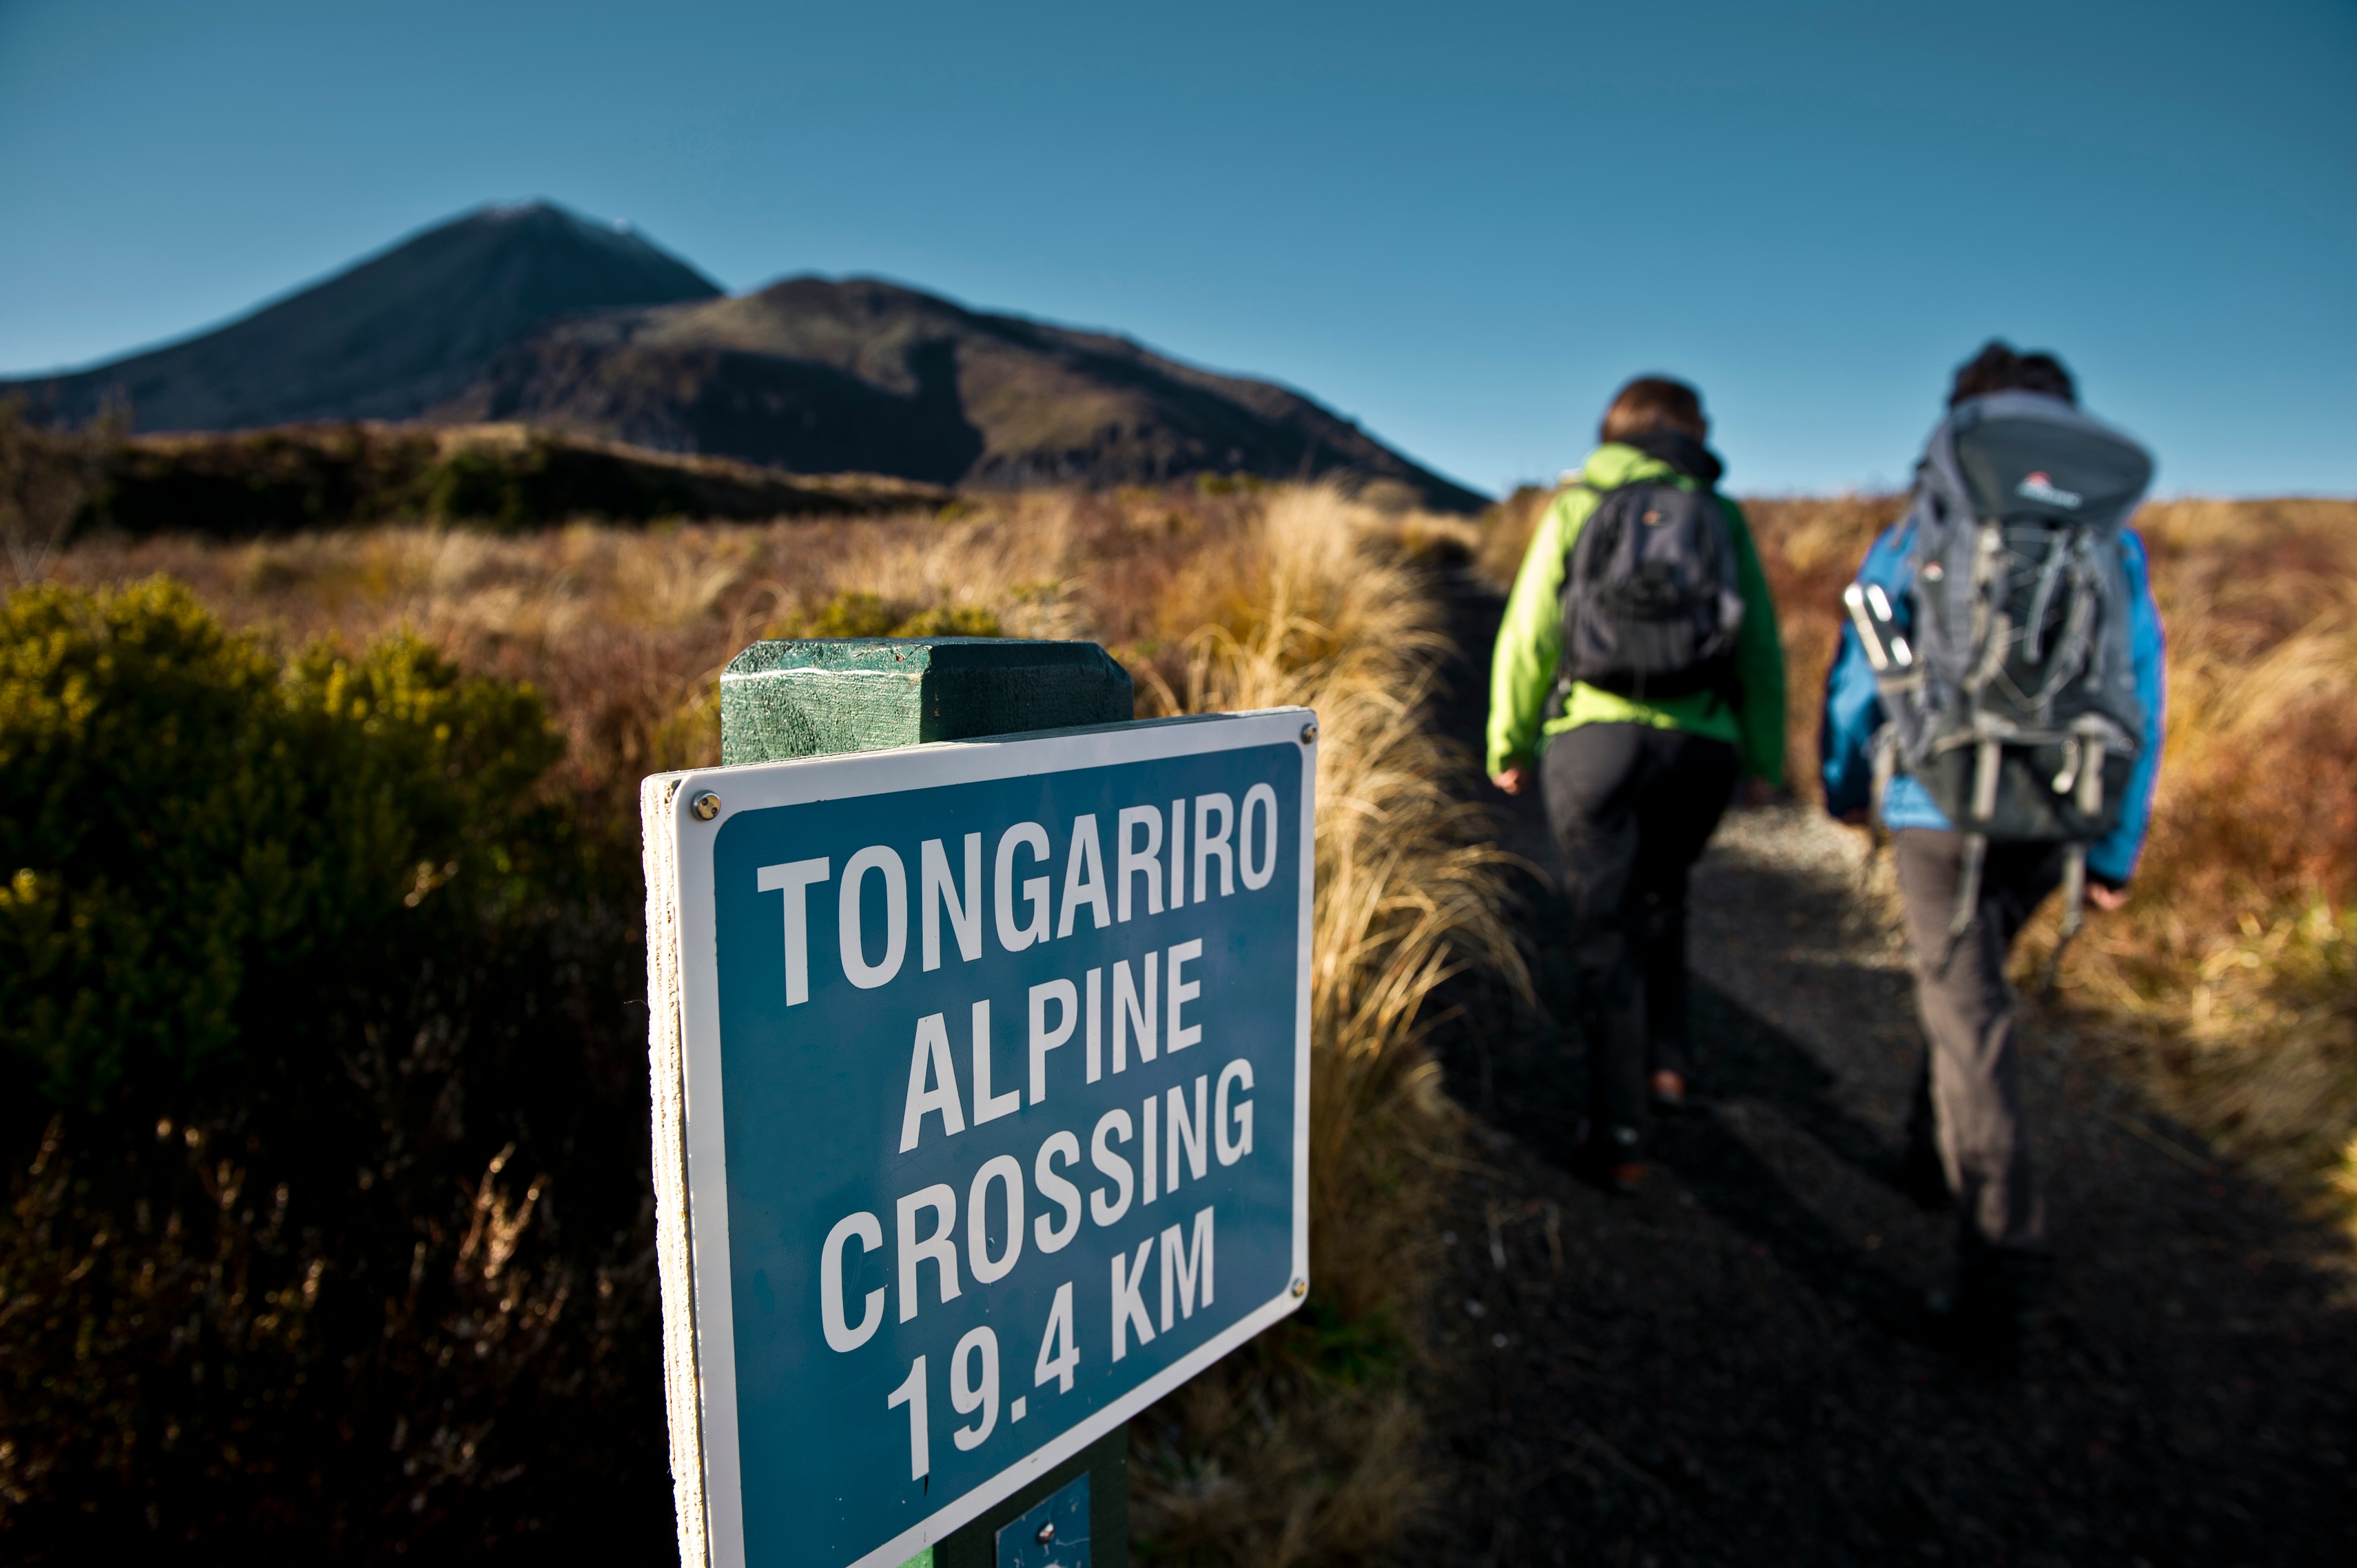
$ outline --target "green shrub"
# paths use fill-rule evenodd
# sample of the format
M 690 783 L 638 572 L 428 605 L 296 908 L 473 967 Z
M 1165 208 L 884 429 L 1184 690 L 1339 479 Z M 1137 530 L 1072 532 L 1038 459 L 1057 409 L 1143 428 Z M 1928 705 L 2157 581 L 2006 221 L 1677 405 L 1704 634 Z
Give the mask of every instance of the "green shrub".
M 1272 488 L 1269 481 L 1248 472 L 1237 471 L 1222 474 L 1205 471 L 1195 475 L 1195 484 L 1198 494 L 1205 498 L 1256 494 Z
M 563 746 L 530 688 L 463 675 L 418 641 L 396 636 L 357 656 L 322 646 L 288 659 L 221 629 L 177 585 L 159 580 L 108 596 L 27 588 L 0 606 L 0 1123 L 13 1178 L 0 1229 L 0 1556 L 36 1561 L 108 1534 L 173 1541 L 184 1558 L 249 1554 L 253 1541 L 371 1558 L 421 1549 L 462 1557 L 580 1531 L 661 1544 L 669 1526 L 652 1330 L 642 1032 L 632 888 L 598 888 L 565 812 L 535 791 Z
M 1001 621 L 995 612 L 977 606 L 946 606 L 916 612 L 900 620 L 890 635 L 908 638 L 967 637 L 996 638 L 1004 635 Z
M 770 628 L 769 636 L 790 638 L 931 638 L 955 636 L 996 637 L 1004 635 L 1000 617 L 985 607 L 970 605 L 943 605 L 923 607 L 888 602 L 874 593 L 855 590 L 842 593 L 815 608 Z
M 496 455 L 463 449 L 430 468 L 421 480 L 427 514 L 436 520 L 481 521 L 510 528 L 520 526 L 527 515 L 522 478 Z
M 355 661 L 322 648 L 285 667 L 253 642 L 227 636 L 181 588 L 160 581 L 100 598 L 45 586 L 13 595 L 0 617 L 0 1040 L 48 1099 L 96 1112 L 131 1074 L 150 1083 L 192 1079 L 217 1058 L 235 1058 L 242 1032 L 234 1004 L 279 972 L 307 973 L 398 926 L 448 926 L 523 894 L 518 869 L 547 826 L 529 790 L 562 749 L 540 700 L 526 689 L 461 678 L 421 643 L 396 638 Z
M 777 629 L 776 636 L 809 638 L 867 638 L 890 636 L 899 613 L 873 593 L 852 591 L 844 593 Z

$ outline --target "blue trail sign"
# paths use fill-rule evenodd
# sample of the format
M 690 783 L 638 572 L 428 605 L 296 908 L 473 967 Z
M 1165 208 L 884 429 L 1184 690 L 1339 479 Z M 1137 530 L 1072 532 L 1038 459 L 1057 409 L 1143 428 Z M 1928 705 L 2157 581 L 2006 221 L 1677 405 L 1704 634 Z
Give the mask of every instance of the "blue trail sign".
M 1298 1305 L 1307 1280 L 1307 1166 L 1314 715 L 1294 708 L 662 775 L 644 789 L 659 1230 L 674 1472 L 686 1568 L 822 1564 L 892 1568 L 1050 1468 Z

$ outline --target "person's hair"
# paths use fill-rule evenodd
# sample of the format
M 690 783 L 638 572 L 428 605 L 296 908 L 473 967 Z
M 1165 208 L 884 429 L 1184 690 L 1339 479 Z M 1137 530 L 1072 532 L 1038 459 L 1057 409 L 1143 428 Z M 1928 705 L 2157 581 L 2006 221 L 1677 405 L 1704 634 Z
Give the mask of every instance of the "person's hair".
M 1645 376 L 1631 380 L 1620 389 L 1600 421 L 1599 440 L 1605 443 L 1620 442 L 1663 428 L 1679 429 L 1702 440 L 1707 436 L 1708 425 L 1697 391 L 1688 383 L 1663 377 Z
M 1971 398 L 2006 391 L 2028 391 L 2055 397 L 2075 406 L 2077 402 L 2074 379 L 2056 356 L 2043 351 L 2021 354 L 2001 339 L 1990 339 L 1975 358 L 1956 370 L 1949 399 L 1951 409 Z

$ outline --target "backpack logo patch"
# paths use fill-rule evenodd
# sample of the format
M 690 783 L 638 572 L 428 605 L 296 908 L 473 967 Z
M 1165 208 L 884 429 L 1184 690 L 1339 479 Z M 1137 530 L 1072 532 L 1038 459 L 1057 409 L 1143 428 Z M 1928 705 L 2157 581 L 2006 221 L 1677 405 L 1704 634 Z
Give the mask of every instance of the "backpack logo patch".
M 2070 510 L 2077 510 L 2083 505 L 2083 497 L 2080 494 L 2062 489 L 2053 485 L 2049 475 L 2040 470 L 2028 475 L 2017 488 L 2017 494 L 2032 500 Z

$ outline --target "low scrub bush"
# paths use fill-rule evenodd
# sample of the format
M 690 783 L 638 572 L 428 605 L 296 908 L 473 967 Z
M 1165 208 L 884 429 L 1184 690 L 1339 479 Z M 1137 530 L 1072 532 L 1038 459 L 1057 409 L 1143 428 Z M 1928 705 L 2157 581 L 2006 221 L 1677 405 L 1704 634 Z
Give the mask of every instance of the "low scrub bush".
M 996 612 L 978 605 L 941 605 L 922 607 L 903 602 L 889 603 L 873 592 L 847 589 L 802 615 L 772 623 L 763 634 L 772 638 L 840 639 L 964 637 L 995 638 L 1004 635 L 1003 624 Z
M 771 520 L 780 516 L 853 516 L 949 503 L 950 492 L 931 485 L 869 475 L 802 476 L 729 459 L 661 452 L 508 424 L 447 426 L 350 422 L 226 432 L 129 436 L 128 409 L 115 408 L 80 432 L 45 426 L 19 398 L 0 399 L 0 523 L 19 582 L 37 579 L 41 560 L 71 534 L 196 534 L 231 541 L 364 524 L 420 521 L 510 533 L 587 518 L 640 523 L 693 517 Z
M 393 636 L 355 656 L 323 643 L 290 659 L 224 629 L 181 588 L 160 581 L 93 595 L 54 586 L 18 590 L 0 615 L 0 1123 L 11 1178 L 0 1230 L 0 1541 L 13 1561 L 42 1561 L 115 1536 L 201 1556 L 317 1550 L 366 1559 L 417 1549 L 467 1556 L 565 1538 L 587 1484 L 662 1492 L 660 1408 L 647 1336 L 646 1112 L 624 899 L 599 898 L 562 806 L 537 789 L 563 746 L 539 695 L 510 682 L 464 676 L 420 640 Z

